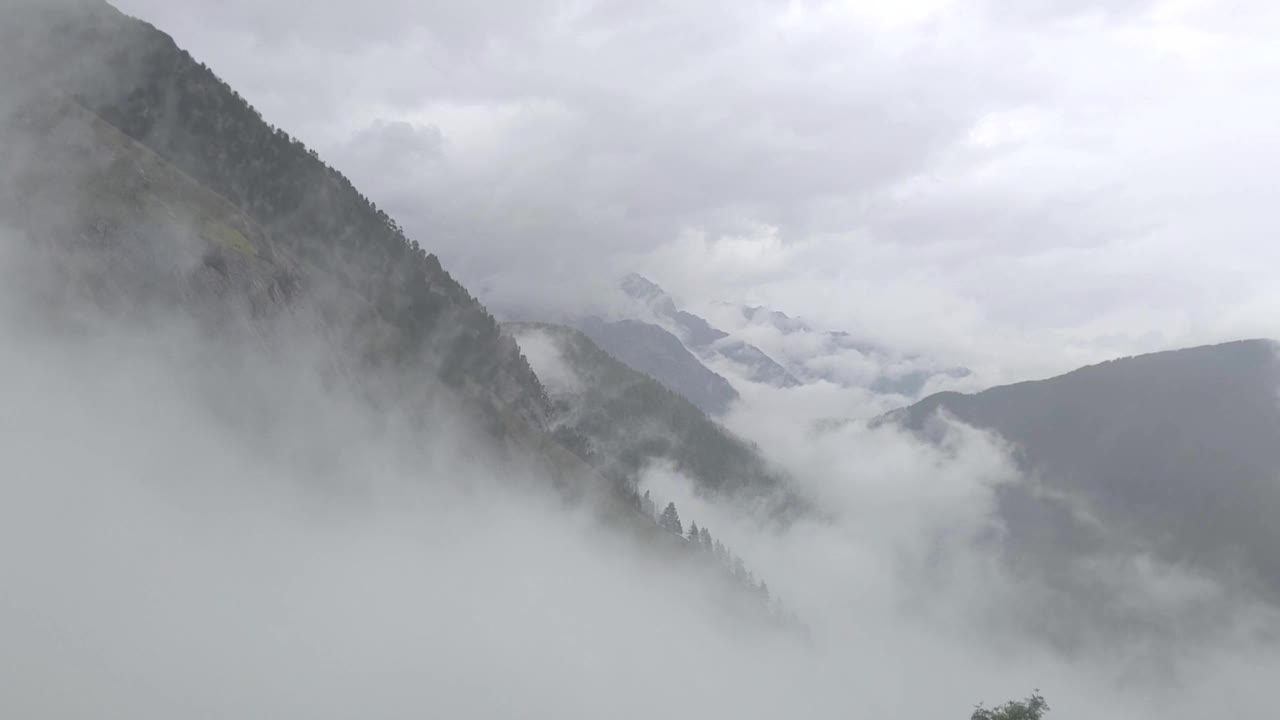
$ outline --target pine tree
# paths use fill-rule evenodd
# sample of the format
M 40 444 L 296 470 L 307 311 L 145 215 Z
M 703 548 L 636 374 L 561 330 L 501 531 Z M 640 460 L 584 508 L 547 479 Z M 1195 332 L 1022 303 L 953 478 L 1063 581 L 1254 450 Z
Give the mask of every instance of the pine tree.
M 710 550 L 712 547 L 712 539 L 708 529 L 704 526 L 701 530 L 699 539 L 704 548 Z
M 676 508 L 673 502 L 669 502 L 662 514 L 659 523 L 662 527 L 679 536 L 683 536 L 683 526 L 681 522 Z
M 696 521 L 692 521 L 688 531 L 688 540 L 691 542 L 698 542 L 700 538 L 700 532 L 698 527 Z

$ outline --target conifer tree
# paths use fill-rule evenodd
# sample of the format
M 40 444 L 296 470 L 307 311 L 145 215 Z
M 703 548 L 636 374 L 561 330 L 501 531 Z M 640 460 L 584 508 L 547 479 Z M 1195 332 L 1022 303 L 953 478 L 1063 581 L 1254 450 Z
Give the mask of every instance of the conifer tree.
M 659 523 L 662 527 L 675 534 L 681 536 L 684 534 L 683 527 L 679 517 L 678 512 L 673 502 L 669 502 L 662 514 Z

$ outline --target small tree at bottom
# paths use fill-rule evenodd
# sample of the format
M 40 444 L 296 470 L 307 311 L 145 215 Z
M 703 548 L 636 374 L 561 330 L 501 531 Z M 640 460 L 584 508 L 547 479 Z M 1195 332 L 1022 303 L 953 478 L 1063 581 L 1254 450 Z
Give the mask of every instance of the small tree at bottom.
M 979 704 L 973 713 L 970 720 L 1041 720 L 1050 709 L 1038 690 L 1026 699 L 1018 701 L 1010 701 L 998 706 L 988 709 Z

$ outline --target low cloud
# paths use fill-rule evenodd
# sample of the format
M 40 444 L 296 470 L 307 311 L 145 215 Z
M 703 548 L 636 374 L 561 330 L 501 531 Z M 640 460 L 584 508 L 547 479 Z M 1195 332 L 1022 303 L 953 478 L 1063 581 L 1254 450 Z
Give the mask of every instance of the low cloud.
M 1259 668 L 1271 668 L 1268 616 L 1243 605 L 1198 648 L 1171 641 L 1175 654 L 1152 653 L 1141 635 L 1094 639 L 1067 653 L 1044 641 L 1044 613 L 1072 600 L 1008 571 L 993 551 L 993 488 L 1020 481 L 1000 444 L 962 429 L 947 444 L 930 448 L 903 434 L 847 428 L 814 435 L 811 415 L 794 394 L 755 395 L 729 422 L 790 471 L 822 512 L 781 529 L 694 494 L 672 471 L 645 481 L 730 545 L 810 629 L 811 641 L 727 613 L 714 577 L 557 500 L 534 464 L 487 451 L 445 403 L 406 424 L 326 379 L 324 357 L 300 327 L 293 355 L 228 344 L 178 315 L 150 315 L 140 324 L 81 305 L 75 326 L 27 317 L 45 254 L 5 254 L 0 373 L 22 379 L 0 412 L 0 560 L 10 573 L 0 619 L 5 714 L 68 717 L 266 714 L 276 717 L 408 716 L 429 712 L 461 717 L 651 717 L 671 710 L 731 717 L 962 716 L 976 701 L 1005 699 L 1039 686 L 1063 715 L 1103 718 L 1199 718 L 1215 707 L 1257 712 L 1268 706 Z M 1123 582 L 1136 593 L 1117 600 L 1179 620 L 1188 604 L 1219 600 L 1217 590 L 1150 564 Z

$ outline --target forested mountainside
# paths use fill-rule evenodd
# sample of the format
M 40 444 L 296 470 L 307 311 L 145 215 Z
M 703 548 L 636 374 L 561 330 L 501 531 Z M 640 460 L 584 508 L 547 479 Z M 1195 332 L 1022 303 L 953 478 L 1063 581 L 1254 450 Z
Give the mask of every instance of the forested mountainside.
M 138 323 L 175 309 L 200 323 L 204 341 L 228 359 L 259 350 L 280 357 L 309 352 L 323 367 L 326 380 L 409 419 L 443 411 L 460 427 L 474 420 L 504 443 L 477 445 L 475 453 L 517 446 L 532 476 L 549 478 L 566 496 L 591 495 L 602 517 L 674 559 L 701 562 L 703 548 L 649 511 L 632 484 L 609 471 L 632 459 L 572 452 L 551 433 L 552 403 L 516 344 L 483 307 L 390 219 L 301 143 L 265 123 L 242 98 L 160 32 L 95 0 L 58 0 L 15 5 L 14 22 L 0 29 L 0 160 L 0 231 L 26 234 L 37 257 L 28 297 L 31 323 L 75 328 L 84 303 Z M 718 554 L 733 602 L 746 612 L 780 620 L 742 564 L 725 551 Z M 711 443 L 686 459 L 700 469 L 724 438 L 694 430 L 694 441 Z M 732 466 L 734 479 L 751 480 L 749 465 Z M 324 346 L 293 347 L 296 339 Z
M 543 379 L 554 402 L 552 428 L 563 443 L 618 482 L 633 485 L 644 468 L 664 460 L 692 479 L 703 492 L 765 497 L 784 492 L 784 480 L 764 460 L 751 444 L 734 436 L 683 397 L 604 352 L 582 332 L 563 326 L 540 323 L 514 323 L 506 325 Z
M 364 362 L 400 368 L 423 365 L 450 385 L 486 402 L 492 412 L 516 413 L 529 423 L 540 424 L 549 406 L 544 391 L 512 341 L 502 335 L 493 317 L 416 242 L 408 239 L 399 226 L 299 141 L 267 123 L 244 99 L 162 32 L 97 0 L 19 1 L 11 11 L 0 34 L 5 70 L 29 95 L 8 101 L 19 105 L 34 96 L 66 98 L 98 116 L 243 213 L 281 254 L 296 259 L 290 281 L 304 287 L 322 277 L 361 301 L 355 316 L 345 318 L 345 328 L 361 334 Z M 322 309 L 332 314 L 351 312 L 349 302 Z
M 996 432 L 1011 443 L 1021 464 L 1043 484 L 1047 492 L 1031 493 L 1024 488 L 1005 492 L 1000 511 L 1022 551 L 1043 555 L 1100 548 L 1115 541 L 1114 533 L 1173 560 L 1220 572 L 1243 573 L 1280 594 L 1280 527 L 1274 520 L 1280 513 L 1280 370 L 1274 341 L 1253 340 L 1131 357 L 1089 366 L 1052 379 L 999 387 L 971 395 L 942 392 L 888 417 L 926 434 L 939 410 L 967 424 Z M 1099 526 L 1114 534 L 1105 540 L 1098 535 Z
M 0 121 L 0 160 L 8 171 L 0 181 L 0 217 L 8 231 L 25 232 L 56 261 L 46 266 L 59 277 L 42 288 L 47 320 L 82 294 L 101 308 L 139 307 L 151 303 L 168 307 L 180 306 L 206 316 L 238 306 L 252 317 L 265 318 L 291 301 L 297 290 L 298 268 L 261 227 L 228 202 L 75 103 L 54 97 L 25 103 Z

